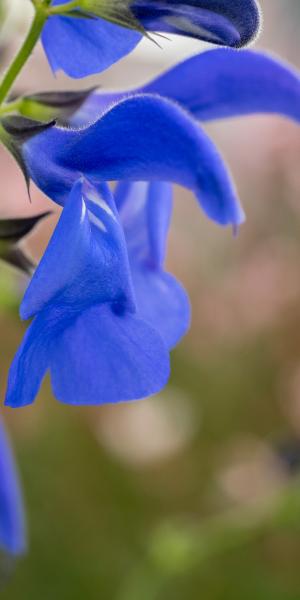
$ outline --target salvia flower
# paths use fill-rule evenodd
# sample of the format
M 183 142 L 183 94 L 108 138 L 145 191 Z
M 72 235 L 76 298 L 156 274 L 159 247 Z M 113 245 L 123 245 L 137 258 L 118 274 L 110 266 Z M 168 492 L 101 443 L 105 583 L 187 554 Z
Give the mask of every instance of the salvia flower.
M 59 225 L 25 295 L 20 313 L 25 319 L 36 315 L 11 368 L 6 402 L 12 406 L 27 404 L 34 399 L 45 372 L 50 369 L 54 393 L 59 400 L 72 403 L 97 403 L 137 398 L 159 390 L 167 379 L 167 348 L 173 347 L 189 326 L 189 304 L 184 290 L 164 269 L 165 246 L 172 206 L 169 182 L 179 183 L 192 190 L 206 214 L 221 225 L 238 225 L 244 218 L 229 174 L 215 147 L 200 127 L 199 120 L 262 112 L 279 113 L 299 122 L 300 90 L 299 77 L 292 69 L 265 55 L 249 51 L 240 52 L 219 49 L 193 57 L 138 90 L 92 94 L 73 119 L 73 124 L 85 125 L 79 129 L 52 127 L 25 141 L 20 150 L 29 175 L 50 198 L 65 206 Z M 119 324 L 131 317 L 127 332 L 129 337 L 136 335 L 134 315 L 141 327 L 149 327 L 151 352 L 146 353 L 149 361 L 144 368 L 141 338 L 148 335 L 146 329 L 135 347 L 140 363 L 119 339 Z M 116 209 L 105 182 L 115 180 L 122 182 L 116 188 Z M 163 367 L 152 380 L 155 367 L 154 353 Z M 129 362 L 125 368 L 120 368 L 125 354 Z M 83 175 L 93 183 L 77 181 Z M 80 239 L 80 251 L 75 250 Z
M 240 47 L 250 42 L 258 32 L 260 24 L 260 11 L 256 0 L 116 0 L 78 0 L 78 10 L 74 17 L 74 11 L 61 15 L 54 15 L 49 18 L 43 30 L 42 39 L 44 48 L 53 71 L 62 70 L 71 77 L 78 78 L 100 72 L 133 50 L 143 36 L 138 30 L 154 31 L 179 34 L 221 45 Z M 50 6 L 65 5 L 65 0 L 54 0 Z M 92 19 L 88 18 L 86 12 L 99 18 Z M 82 18 L 80 18 L 80 9 L 82 9 Z M 124 27 L 116 23 L 123 23 Z
M 26 546 L 26 542 L 25 523 L 23 505 L 18 477 L 16 471 L 15 463 L 9 441 L 2 422 L 0 419 L 0 550 L 11 555 L 18 555 L 24 553 Z
M 190 320 L 190 308 L 188 296 L 178 281 L 164 269 L 167 237 L 172 209 L 172 186 L 165 182 L 154 182 L 150 183 L 142 182 L 121 182 L 116 189 L 115 198 L 126 240 L 132 278 L 136 301 L 139 314 L 161 334 L 168 348 L 173 348 L 189 328 Z
M 6 404 L 14 407 L 26 405 L 34 400 L 44 376 L 49 369 L 54 394 L 59 401 L 72 404 L 97 404 L 135 399 L 155 393 L 165 385 L 169 375 L 169 358 L 167 349 L 161 337 L 136 311 L 125 242 L 112 197 L 107 186 L 101 186 L 101 194 L 85 180 L 79 180 L 74 186 L 63 210 L 61 217 L 43 257 L 25 293 L 20 312 L 23 319 L 34 317 L 10 369 L 6 399 Z

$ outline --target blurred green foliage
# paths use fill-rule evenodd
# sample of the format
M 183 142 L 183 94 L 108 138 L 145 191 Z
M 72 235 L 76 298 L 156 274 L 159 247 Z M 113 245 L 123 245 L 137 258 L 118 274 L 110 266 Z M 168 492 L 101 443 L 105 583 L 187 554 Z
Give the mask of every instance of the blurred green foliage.
M 201 596 L 208 600 L 300 600 L 300 575 L 298 565 L 300 553 L 300 496 L 294 482 L 279 495 L 266 500 L 266 504 L 229 511 L 216 486 L 216 474 L 222 465 L 227 442 L 238 433 L 275 441 L 289 433 L 278 405 L 278 365 L 275 350 L 277 335 L 264 338 L 198 361 L 184 346 L 174 354 L 172 384 L 187 394 L 188 407 L 198 425 L 193 438 L 183 451 L 173 457 L 146 467 L 133 467 L 118 460 L 92 435 L 91 423 L 100 417 L 105 408 L 85 410 L 62 406 L 53 400 L 47 381 L 37 404 L 12 414 L 6 409 L 5 414 L 14 429 L 28 512 L 30 543 L 29 553 L 17 566 L 15 574 L 1 596 L 5 600 L 37 599 L 90 600 L 101 598 L 111 600 L 198 600 Z M 1 323 L 1 343 L 6 352 L 1 367 L 2 378 L 21 332 L 15 319 L 6 317 Z M 283 510 L 289 498 L 288 511 Z

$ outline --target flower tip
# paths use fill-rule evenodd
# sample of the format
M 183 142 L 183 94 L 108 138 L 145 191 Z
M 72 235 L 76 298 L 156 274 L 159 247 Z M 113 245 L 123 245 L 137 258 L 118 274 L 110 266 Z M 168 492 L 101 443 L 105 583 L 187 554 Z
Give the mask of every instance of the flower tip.
M 244 39 L 244 41 L 236 48 L 240 48 L 253 45 L 257 40 L 260 36 L 263 30 L 263 12 L 262 8 L 260 4 L 257 0 L 254 0 L 253 13 L 253 23 L 251 28 L 249 28 L 249 34 L 248 39 Z

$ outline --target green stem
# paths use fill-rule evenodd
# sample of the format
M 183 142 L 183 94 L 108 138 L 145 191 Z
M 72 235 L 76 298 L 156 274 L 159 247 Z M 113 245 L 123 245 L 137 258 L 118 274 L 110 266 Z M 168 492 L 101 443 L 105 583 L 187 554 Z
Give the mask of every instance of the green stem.
M 11 102 L 4 104 L 0 107 L 0 116 L 1 116 L 17 112 L 19 112 L 22 102 L 22 100 L 23 99 L 19 98 Z
M 45 22 L 48 16 L 47 12 L 43 6 L 41 6 L 36 8 L 36 12 L 29 31 L 23 44 L 5 74 L 0 86 L 0 106 L 7 97 L 14 83 L 39 39 Z
M 63 14 L 70 11 L 70 10 L 78 8 L 80 4 L 79 0 L 74 0 L 55 6 L 49 8 L 49 14 L 52 15 L 56 15 Z

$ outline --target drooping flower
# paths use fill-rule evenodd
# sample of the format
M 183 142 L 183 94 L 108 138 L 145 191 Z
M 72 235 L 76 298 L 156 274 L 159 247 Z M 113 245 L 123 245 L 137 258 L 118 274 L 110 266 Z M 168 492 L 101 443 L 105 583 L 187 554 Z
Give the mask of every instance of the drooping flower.
M 223 225 L 231 224 L 236 225 L 240 224 L 244 218 L 231 178 L 216 148 L 199 126 L 195 119 L 174 103 L 166 99 L 148 94 L 139 95 L 123 100 L 116 104 L 91 126 L 78 130 L 53 127 L 32 138 L 23 145 L 22 154 L 28 173 L 37 185 L 51 198 L 57 202 L 63 204 L 74 182 L 83 174 L 94 182 L 121 180 L 128 179 L 134 181 L 169 181 L 181 184 L 194 192 L 203 210 L 210 218 Z
M 133 50 L 142 37 L 140 32 L 117 25 L 121 21 L 122 11 L 132 15 L 134 21 L 148 31 L 153 31 L 180 34 L 221 45 L 240 47 L 250 42 L 257 33 L 260 25 L 260 11 L 256 0 L 186 0 L 110 0 L 98 2 L 94 0 L 78 0 L 78 6 L 101 17 L 94 19 L 84 17 L 74 16 L 74 11 L 68 15 L 56 15 L 49 18 L 43 30 L 42 39 L 44 48 L 53 71 L 62 70 L 71 77 L 78 78 L 100 72 Z M 52 6 L 65 4 L 65 0 L 53 0 Z M 131 19 L 126 19 L 124 25 Z
M 12 555 L 18 555 L 24 553 L 26 546 L 26 542 L 25 523 L 23 505 L 18 477 L 16 471 L 15 463 L 9 441 L 2 422 L 0 419 L 0 550 Z
M 187 294 L 179 282 L 170 274 L 164 270 L 167 237 L 172 209 L 172 186 L 165 182 L 155 182 L 151 183 L 141 182 L 123 182 L 118 185 L 115 194 L 116 203 L 125 235 L 134 290 L 139 314 L 161 334 L 168 348 L 172 348 L 186 332 L 190 323 L 190 307 Z
M 96 92 L 90 96 L 72 120 L 73 124 L 82 126 L 101 118 L 104 112 L 116 104 L 138 94 L 159 94 L 177 102 L 190 111 L 196 119 L 205 121 L 215 118 L 243 115 L 261 112 L 266 113 L 277 113 L 288 117 L 296 121 L 300 121 L 300 79 L 293 69 L 264 54 L 251 51 L 234 52 L 228 49 L 220 49 L 207 52 L 187 60 L 138 90 L 110 93 Z M 164 244 L 171 209 L 170 188 L 166 183 L 131 183 L 124 180 L 117 189 L 116 199 L 127 241 L 133 280 L 135 284 L 137 300 L 146 318 L 161 331 L 165 331 L 165 338 L 170 346 L 178 340 L 188 327 L 189 314 L 188 305 L 175 282 L 173 291 L 171 282 L 164 289 L 164 301 L 156 289 L 160 287 L 156 276 L 164 262 L 159 257 Z
M 29 175 L 52 199 L 64 205 L 71 188 L 82 174 L 89 177 L 98 190 L 104 181 L 122 180 L 116 192 L 117 206 L 126 237 L 127 249 L 123 245 L 123 263 L 127 251 L 136 295 L 138 315 L 161 332 L 168 347 L 172 347 L 187 328 L 189 316 L 187 299 L 182 289 L 163 269 L 164 247 L 171 207 L 169 186 L 161 181 L 177 182 L 193 190 L 207 215 L 222 225 L 240 223 L 243 215 L 226 169 L 215 148 L 201 129 L 197 120 L 257 112 L 277 112 L 299 121 L 300 79 L 291 69 L 260 53 L 214 50 L 186 61 L 139 90 L 112 94 L 94 94 L 73 119 L 79 124 L 99 116 L 94 124 L 76 130 L 52 127 L 26 141 L 22 148 L 22 157 Z M 11 369 L 7 399 L 8 404 L 15 406 L 33 401 L 45 371 L 50 367 L 55 395 L 66 402 L 104 402 L 137 397 L 151 393 L 150 383 L 134 392 L 136 383 L 132 377 L 131 364 L 129 382 L 115 377 L 113 392 L 107 392 L 113 371 L 118 334 L 112 322 L 112 297 L 124 285 L 110 268 L 111 279 L 95 278 L 97 264 L 106 271 L 92 242 L 80 261 L 74 264 L 74 249 L 63 272 L 54 270 L 48 284 L 47 277 L 59 255 L 81 228 L 72 213 L 77 204 L 72 198 L 80 193 L 77 182 L 63 212 L 61 222 L 24 298 L 21 311 L 24 317 L 36 316 Z M 98 351 L 97 368 L 104 353 L 96 323 L 100 319 L 112 353 L 105 365 L 106 396 L 91 366 L 94 356 Z M 91 195 L 98 198 L 98 224 L 89 229 L 91 238 L 103 239 L 101 228 L 111 202 L 106 199 L 106 211 L 103 217 L 103 203 L 94 190 Z M 89 215 L 81 221 L 90 225 L 95 211 L 90 208 L 91 196 L 81 200 Z M 86 363 L 75 355 L 85 341 L 87 349 Z M 161 306 L 175 316 L 170 326 L 164 316 Z M 132 294 L 128 292 L 129 268 L 127 264 L 127 291 L 122 297 L 132 300 Z M 155 389 L 160 388 L 167 377 L 165 369 Z M 177 306 L 184 318 L 176 320 Z M 99 296 L 97 286 L 100 280 L 104 282 Z M 76 373 L 75 384 L 69 377 L 70 372 Z M 29 365 L 34 365 L 33 373 L 28 378 Z M 78 288 L 80 276 L 85 283 Z M 161 284 L 167 282 L 162 292 Z M 112 296 L 106 297 L 107 289 Z
M 167 348 L 159 334 L 136 311 L 125 242 L 112 197 L 107 186 L 101 185 L 101 194 L 86 181 L 79 180 L 75 183 L 47 249 L 25 293 L 20 312 L 23 319 L 34 317 L 10 369 L 6 399 L 6 404 L 13 407 L 23 406 L 34 401 L 46 371 L 50 370 L 53 391 L 58 400 L 72 404 L 98 404 L 136 399 L 155 393 L 165 385 L 169 375 L 169 360 Z

